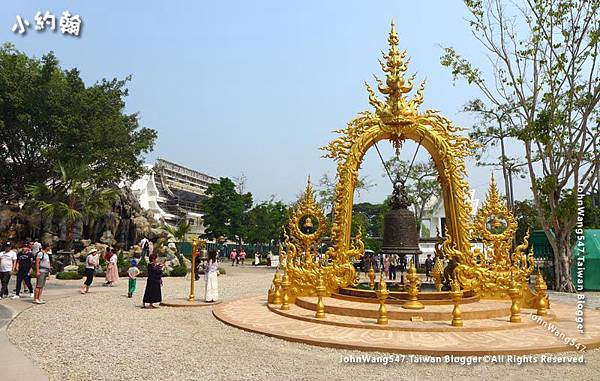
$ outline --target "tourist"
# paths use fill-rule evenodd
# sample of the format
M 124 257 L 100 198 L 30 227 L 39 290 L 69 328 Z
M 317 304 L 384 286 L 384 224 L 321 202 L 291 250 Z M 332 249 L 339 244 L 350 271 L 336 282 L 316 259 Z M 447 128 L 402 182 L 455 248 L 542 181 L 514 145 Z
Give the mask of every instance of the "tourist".
M 142 252 L 142 254 L 141 255 L 145 257 L 149 255 L 150 245 L 150 244 L 149 240 L 145 237 L 140 241 L 140 245 Z
M 255 266 L 259 266 L 260 265 L 261 255 L 259 252 L 256 252 L 254 255 L 254 264 Z
M 148 271 L 147 280 L 145 291 L 143 298 L 143 304 L 142 308 L 158 308 L 152 304 L 156 303 L 160 303 L 162 299 L 161 291 L 163 270 L 163 266 L 157 263 L 157 255 L 153 252 L 149 257 Z M 150 306 L 146 306 L 147 303 Z
M 106 279 L 105 286 L 113 286 L 115 282 L 119 281 L 118 268 L 118 256 L 112 249 L 108 248 L 110 255 L 108 261 L 106 274 L 105 279 Z
M 267 267 L 271 267 L 273 254 L 272 253 L 270 250 L 267 256 Z
M 407 270 L 407 260 L 405 255 L 402 255 L 399 262 L 399 266 L 401 274 L 400 281 L 401 284 L 404 284 L 404 272 L 408 271 Z
M 383 272 L 385 276 L 389 277 L 390 263 L 390 256 L 386 254 L 385 256 L 384 254 L 383 267 Z
M 398 264 L 398 259 L 396 254 L 392 254 L 390 257 L 389 274 L 389 279 L 392 280 L 396 280 L 397 274 L 396 275 L 396 271 Z
M 15 294 L 12 299 L 20 299 L 20 294 L 21 288 L 24 282 L 29 291 L 31 297 L 34 297 L 34 292 L 33 287 L 31 282 L 31 278 L 30 274 L 33 266 L 34 258 L 31 247 L 29 247 L 33 245 L 29 245 L 22 248 L 17 257 L 16 268 L 17 277 Z
M 199 249 L 198 249 L 195 254 L 196 255 L 195 260 L 194 267 L 195 265 L 194 273 L 194 277 L 195 281 L 198 281 L 200 277 L 200 270 L 202 266 L 202 251 Z
M 212 250 L 208 252 L 208 262 L 204 272 L 205 288 L 205 302 L 211 303 L 218 301 L 218 266 L 217 255 L 216 251 Z
M 41 249 L 42 248 L 42 244 L 40 243 L 38 238 L 35 238 L 31 245 L 32 254 L 34 258 L 35 258 Z
M 426 282 L 433 282 L 433 280 L 431 274 L 432 271 L 434 266 L 434 262 L 432 258 L 431 259 L 431 254 L 427 254 L 427 259 L 425 260 L 426 278 Z
M 12 248 L 11 244 L 7 242 L 4 245 L 2 252 L 0 252 L 0 274 L 1 288 L 0 295 L 2 299 L 8 297 L 8 286 L 12 272 L 15 270 L 17 259 L 17 254 Z
M 129 279 L 128 282 L 128 297 L 131 298 L 136 290 L 137 282 L 137 276 L 139 275 L 140 271 L 137 266 L 137 262 L 136 258 L 131 260 L 131 265 L 127 271 Z
M 91 286 L 96 269 L 99 267 L 99 260 L 98 251 L 96 248 L 92 248 L 89 252 L 86 258 L 86 262 L 85 271 L 86 279 L 80 290 L 81 294 L 85 294 L 89 292 L 89 287 Z
M 34 293 L 34 304 L 43 304 L 46 302 L 41 299 L 44 287 L 47 279 L 52 268 L 51 266 L 50 257 L 51 249 L 48 243 L 43 243 L 40 250 L 36 256 L 36 261 L 35 259 L 36 267 L 36 285 Z
M 243 267 L 244 263 L 246 257 L 246 253 L 244 249 L 242 248 L 239 254 L 239 261 Z
M 237 250 L 234 248 L 231 253 L 230 256 L 230 258 L 232 262 L 232 267 L 236 264 L 237 258 Z

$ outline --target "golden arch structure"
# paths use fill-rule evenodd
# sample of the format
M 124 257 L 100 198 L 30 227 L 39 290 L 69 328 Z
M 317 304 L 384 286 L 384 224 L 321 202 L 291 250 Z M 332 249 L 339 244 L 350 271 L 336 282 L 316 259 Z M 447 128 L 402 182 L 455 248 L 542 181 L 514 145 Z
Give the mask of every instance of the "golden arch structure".
M 319 277 L 324 284 L 327 296 L 354 283 L 358 280 L 352 262 L 365 252 L 360 233 L 353 240 L 351 236 L 353 197 L 361 164 L 366 152 L 377 142 L 388 139 L 396 148 L 408 139 L 418 142 L 429 152 L 436 166 L 442 189 L 447 225 L 446 238 L 442 246 L 444 256 L 455 261 L 458 265 L 453 275 L 465 290 L 472 290 L 483 296 L 505 297 L 513 278 L 529 291 L 526 282 L 533 269 L 532 255 L 525 255 L 526 241 L 511 257 L 509 245 L 499 243 L 500 236 L 491 238 L 490 245 L 497 248 L 494 256 L 508 258 L 508 265 L 501 267 L 496 263 L 489 261 L 471 247 L 471 238 L 478 235 L 482 225 L 471 219 L 472 209 L 465 169 L 464 159 L 472 154 L 476 145 L 469 138 L 459 134 L 460 130 L 450 120 L 433 110 L 421 112 L 419 108 L 423 102 L 424 82 L 422 82 L 411 99 L 406 98 L 413 89 L 414 75 L 405 79 L 407 67 L 406 52 L 398 49 L 398 37 L 393 23 L 388 39 L 389 49 L 380 63 L 385 75 L 385 82 L 375 77 L 380 98 L 370 85 L 366 84 L 370 103 L 374 110 L 362 112 L 343 129 L 335 131 L 340 135 L 323 148 L 325 156 L 337 162 L 337 183 L 333 211 L 335 219 L 332 228 L 331 240 L 333 244 L 322 258 L 316 259 L 316 243 L 319 238 L 313 233 L 303 233 L 299 227 L 309 219 L 311 225 L 317 222 L 319 235 L 323 232 L 321 228 L 326 222 L 316 203 L 310 181 L 289 222 L 290 237 L 286 237 L 285 251 L 281 253 L 288 296 L 292 300 L 299 296 L 316 295 Z M 494 185 L 490 192 L 492 198 L 489 210 L 502 212 L 502 216 L 513 222 L 509 211 L 498 206 L 501 202 Z M 523 299 L 533 302 L 534 294 L 524 292 Z M 277 285 L 275 281 L 268 297 L 273 300 Z

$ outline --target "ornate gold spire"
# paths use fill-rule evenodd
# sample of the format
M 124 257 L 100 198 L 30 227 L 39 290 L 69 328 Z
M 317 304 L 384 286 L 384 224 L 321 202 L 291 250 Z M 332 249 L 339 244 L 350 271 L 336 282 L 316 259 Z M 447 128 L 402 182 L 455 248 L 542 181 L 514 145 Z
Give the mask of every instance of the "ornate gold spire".
M 411 123 L 410 119 L 406 120 L 408 116 L 417 116 L 418 112 L 418 107 L 422 104 L 425 81 L 422 82 L 414 98 L 408 101 L 405 96 L 413 89 L 413 81 L 416 75 L 412 75 L 407 81 L 404 76 L 409 61 L 406 57 L 406 50 L 400 51 L 398 47 L 399 39 L 396 31 L 394 22 L 392 21 L 388 42 L 390 47 L 388 53 L 383 53 L 384 61 L 379 61 L 383 71 L 387 74 L 385 84 L 375 75 L 379 92 L 385 96 L 385 102 L 379 99 L 369 84 L 365 82 L 369 96 L 369 102 L 376 110 L 376 112 L 384 122 L 392 124 L 404 124 Z

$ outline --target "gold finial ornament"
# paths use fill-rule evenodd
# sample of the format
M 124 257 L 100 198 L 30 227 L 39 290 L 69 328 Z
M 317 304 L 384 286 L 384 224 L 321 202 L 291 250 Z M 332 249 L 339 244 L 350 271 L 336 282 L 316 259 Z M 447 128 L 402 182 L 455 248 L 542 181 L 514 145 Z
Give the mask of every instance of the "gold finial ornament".
M 432 277 L 434 278 L 435 287 L 437 292 L 441 292 L 442 290 L 442 281 L 444 269 L 442 262 L 439 258 L 440 257 L 436 255 L 436 256 L 432 273 Z
M 402 305 L 403 308 L 415 310 L 424 309 L 424 305 L 418 301 L 419 287 L 420 283 L 421 283 L 415 267 L 414 260 L 411 260 L 406 278 L 408 286 L 408 294 L 409 298 L 407 302 Z
M 279 273 L 279 268 L 277 268 L 273 278 L 271 291 L 269 294 L 269 303 L 276 304 L 281 304 L 282 302 L 281 289 L 281 285 L 282 281 L 280 271 Z
M 291 283 L 287 274 L 288 273 L 284 273 L 282 280 L 281 287 L 282 285 L 282 299 L 281 310 L 288 310 L 290 309 L 289 302 L 289 291 Z
M 541 272 L 538 267 L 538 271 L 536 279 L 535 286 L 537 301 L 537 309 L 536 314 L 539 316 L 545 316 L 547 313 L 547 298 L 546 294 L 547 286 L 545 281 Z
M 369 289 L 373 290 L 375 287 L 375 279 L 376 275 L 372 263 L 371 265 L 368 272 L 369 284 Z
M 387 325 L 388 323 L 387 311 L 385 307 L 385 301 L 389 295 L 389 291 L 388 291 L 386 282 L 384 272 L 380 272 L 380 278 L 378 287 L 376 291 L 376 294 L 379 301 L 378 317 L 377 322 L 378 325 Z
M 511 302 L 510 313 L 511 311 L 510 320 L 511 323 L 521 323 L 522 321 L 520 314 L 520 308 L 519 304 L 521 296 L 521 289 L 519 284 L 513 279 L 511 280 L 510 287 L 508 293 L 511 299 Z
M 449 294 L 453 302 L 452 319 L 451 324 L 455 327 L 462 327 L 463 325 L 462 312 L 460 308 L 460 302 L 463 296 L 463 292 L 460 288 L 459 282 L 455 279 L 451 279 L 451 290 Z
M 321 318 L 325 318 L 325 307 L 323 301 L 326 292 L 326 288 L 324 284 L 323 276 L 319 273 L 316 289 L 318 297 L 316 308 L 315 317 L 321 319 Z

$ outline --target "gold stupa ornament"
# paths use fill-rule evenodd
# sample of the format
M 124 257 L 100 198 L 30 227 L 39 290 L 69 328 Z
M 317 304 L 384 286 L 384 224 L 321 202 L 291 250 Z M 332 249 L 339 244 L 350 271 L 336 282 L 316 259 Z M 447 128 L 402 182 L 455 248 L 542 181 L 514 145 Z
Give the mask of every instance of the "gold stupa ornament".
M 326 255 L 320 257 L 317 251 L 322 238 L 327 229 L 327 221 L 320 206 L 316 201 L 311 181 L 309 176 L 306 189 L 299 199 L 289 219 L 287 228 L 284 234 L 284 249 L 281 253 L 280 263 L 288 277 L 290 284 L 288 288 L 288 296 L 292 302 L 298 296 L 316 295 L 321 293 L 321 298 L 334 292 L 340 287 L 352 284 L 356 281 L 356 272 L 351 262 L 340 262 Z M 364 250 L 364 245 L 361 240 L 359 233 L 351 245 L 348 255 L 359 256 Z
M 486 249 L 485 255 L 477 248 L 467 261 L 460 262 L 456 269 L 457 277 L 464 288 L 476 291 L 483 297 L 506 297 L 513 285 L 513 281 L 521 287 L 523 292 L 524 305 L 530 306 L 534 297 L 527 285 L 528 279 L 534 269 L 533 254 L 531 250 L 527 254 L 529 231 L 524 238 L 524 242 L 516 247 L 515 251 L 511 253 L 513 238 L 518 226 L 516 220 L 499 194 L 494 177 L 492 176 L 489 190 L 485 199 L 472 224 L 472 233 L 475 238 L 481 238 Z

